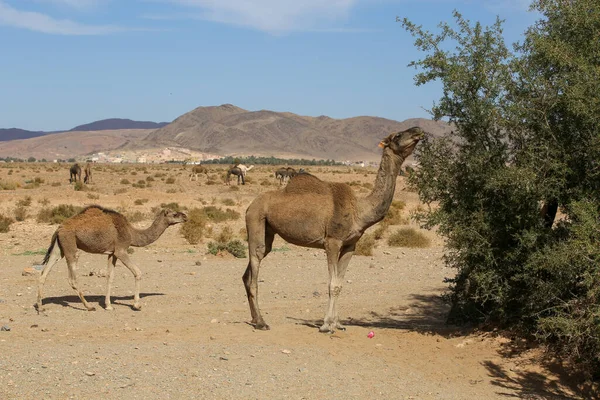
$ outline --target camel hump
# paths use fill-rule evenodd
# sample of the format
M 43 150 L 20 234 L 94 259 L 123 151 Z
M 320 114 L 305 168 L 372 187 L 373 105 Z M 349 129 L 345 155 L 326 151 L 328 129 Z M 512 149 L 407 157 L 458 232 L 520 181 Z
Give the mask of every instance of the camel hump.
M 284 190 L 285 194 L 295 194 L 308 193 L 321 194 L 326 195 L 331 194 L 331 184 L 327 182 L 321 180 L 315 176 L 307 174 L 303 174 L 301 175 L 297 175 L 291 178 Z

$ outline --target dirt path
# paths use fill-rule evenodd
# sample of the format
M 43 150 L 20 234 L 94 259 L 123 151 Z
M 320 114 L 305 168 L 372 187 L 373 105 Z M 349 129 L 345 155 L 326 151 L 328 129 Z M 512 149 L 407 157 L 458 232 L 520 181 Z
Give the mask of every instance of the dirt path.
M 174 398 L 239 399 L 346 399 L 363 397 L 389 399 L 497 399 L 514 398 L 547 399 L 577 398 L 561 380 L 560 370 L 550 370 L 539 363 L 540 350 L 513 352 L 519 344 L 490 333 L 474 333 L 443 325 L 447 309 L 438 296 L 444 288 L 443 278 L 452 274 L 441 262 L 442 250 L 438 239 L 431 249 L 390 248 L 382 242 L 372 257 L 358 256 L 351 261 L 340 301 L 340 315 L 349 329 L 330 335 L 317 332 L 327 305 L 327 273 L 324 252 L 292 246 L 276 238 L 275 251 L 266 258 L 260 271 L 259 300 L 270 331 L 255 331 L 247 322 L 251 319 L 241 278 L 248 259 L 205 255 L 205 243 L 192 247 L 180 236 L 177 228 L 170 228 L 155 244 L 136 250 L 132 256 L 143 271 L 141 312 L 131 310 L 134 279 L 126 268 L 118 264 L 113 295 L 115 311 L 86 312 L 67 282 L 65 261 L 61 261 L 50 274 L 45 289 L 46 312 L 39 314 L 34 310 L 37 276 L 22 276 L 23 269 L 44 257 L 26 252 L 45 249 L 56 226 L 38 224 L 31 218 L 13 225 L 10 233 L 0 234 L 0 325 L 11 329 L 0 333 L 0 398 L 155 399 Z M 83 253 L 80 258 L 79 282 L 90 301 L 100 307 L 106 287 L 105 257 Z M 35 200 L 52 195 L 54 188 L 44 186 L 39 189 L 0 192 L 0 206 L 7 211 L 17 199 L 31 194 Z M 142 196 L 150 197 L 148 207 L 167 194 L 148 190 L 116 196 L 107 191 L 99 201 L 112 207 Z M 192 203 L 201 189 L 204 198 L 232 195 L 228 188 L 200 186 L 176 194 L 181 204 Z M 258 189 L 257 184 L 240 190 L 238 208 L 242 211 Z M 102 186 L 102 173 L 94 175 Z M 376 333 L 372 340 L 367 337 L 368 331 Z M 403 194 L 409 201 L 412 194 Z

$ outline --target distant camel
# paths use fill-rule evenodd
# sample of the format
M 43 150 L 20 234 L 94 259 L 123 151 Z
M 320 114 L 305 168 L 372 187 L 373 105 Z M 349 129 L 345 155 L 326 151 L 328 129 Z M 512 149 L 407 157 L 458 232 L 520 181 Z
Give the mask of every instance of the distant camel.
M 203 173 L 207 175 L 208 175 L 208 170 L 205 166 L 201 165 L 194 165 L 192 168 L 190 175 L 190 181 L 195 180 L 197 180 L 199 174 Z
M 236 166 L 234 166 L 229 169 L 227 173 L 226 182 L 227 185 L 230 185 L 230 179 L 231 175 L 235 175 L 237 176 L 238 186 L 240 183 L 240 178 L 242 182 L 242 185 L 245 185 L 245 178 L 244 174 L 240 168 Z
M 367 228 L 382 220 L 388 212 L 394 194 L 397 176 L 403 162 L 411 153 L 424 134 L 423 130 L 415 126 L 405 131 L 392 134 L 382 140 L 379 145 L 383 148 L 383 154 L 372 192 L 365 197 L 357 198 L 349 184 L 326 182 L 308 173 L 296 175 L 284 189 L 263 193 L 250 204 L 246 212 L 246 226 L 248 234 L 249 263 L 243 277 L 251 314 L 252 322 L 256 329 L 264 330 L 269 329 L 261 314 L 258 303 L 258 274 L 261 261 L 272 249 L 272 244 L 276 233 L 288 242 L 300 246 L 325 249 L 327 257 L 329 273 L 329 305 L 323 324 L 320 328 L 320 332 L 332 332 L 336 329 L 344 329 L 339 320 L 337 309 L 337 300 L 341 292 L 344 275 L 357 243 Z
M 235 166 L 239 168 L 240 168 L 241 172 L 242 171 L 244 178 L 246 177 L 247 173 L 250 169 L 254 168 L 254 165 L 252 165 L 248 167 L 242 164 L 239 164 Z
M 281 185 L 287 180 L 292 177 L 297 175 L 297 173 L 295 169 L 291 167 L 283 167 L 278 169 L 275 173 L 275 177 L 280 181 L 280 185 Z
M 70 167 L 70 177 L 69 182 L 72 183 L 77 181 L 81 182 L 81 167 L 76 163 Z
M 181 223 L 187 221 L 187 216 L 183 213 L 164 209 L 159 212 L 151 226 L 144 230 L 140 230 L 133 227 L 122 214 L 96 205 L 92 205 L 85 208 L 78 214 L 64 221 L 55 232 L 43 261 L 44 266 L 39 281 L 37 302 L 36 306 L 38 311 L 42 311 L 42 290 L 47 277 L 53 266 L 65 256 L 67 262 L 70 286 L 78 293 L 81 300 L 88 311 L 96 310 L 85 299 L 77 284 L 77 273 L 78 249 L 95 254 L 108 254 L 108 286 L 105 301 L 106 310 L 112 310 L 110 299 L 111 288 L 114 275 L 114 268 L 118 259 L 132 272 L 135 278 L 135 288 L 133 309 L 137 310 L 141 309 L 139 293 L 142 271 L 131 261 L 127 252 L 129 246 L 144 247 L 156 241 L 170 225 Z
M 89 184 L 87 183 L 91 183 L 92 179 L 92 169 L 91 162 L 87 162 L 84 169 L 84 175 L 85 173 L 84 179 L 84 183 Z

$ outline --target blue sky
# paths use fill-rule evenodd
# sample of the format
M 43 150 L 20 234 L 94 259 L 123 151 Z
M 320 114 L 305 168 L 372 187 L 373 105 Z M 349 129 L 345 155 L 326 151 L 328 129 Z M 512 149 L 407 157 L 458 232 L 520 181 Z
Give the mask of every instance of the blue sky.
M 413 40 L 395 20 L 396 16 L 405 17 L 434 31 L 438 22 L 451 19 L 451 10 L 456 9 L 469 19 L 491 24 L 497 15 L 506 20 L 505 29 L 507 41 L 521 40 L 523 32 L 537 17 L 527 12 L 528 0 L 0 0 L 0 128 L 17 127 L 33 130 L 59 130 L 100 119 L 115 117 L 157 121 L 170 121 L 195 107 L 229 103 L 251 110 L 269 109 L 313 116 L 326 115 L 336 118 L 371 115 L 400 120 L 413 117 L 427 117 L 425 110 L 440 96 L 438 85 L 416 87 L 413 82 L 414 70 L 406 64 L 422 56 L 413 48 Z

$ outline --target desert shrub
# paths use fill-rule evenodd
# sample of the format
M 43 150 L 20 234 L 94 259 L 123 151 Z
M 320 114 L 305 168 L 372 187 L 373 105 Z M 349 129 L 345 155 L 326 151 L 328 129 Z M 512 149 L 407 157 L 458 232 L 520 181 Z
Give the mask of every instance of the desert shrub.
M 65 219 L 69 218 L 80 212 L 82 209 L 81 207 L 65 204 L 61 204 L 57 206 L 52 208 L 43 208 L 38 212 L 37 219 L 37 223 L 43 223 L 58 224 L 62 223 Z
M 255 179 L 250 176 L 246 176 L 244 180 L 245 182 L 245 184 L 252 184 L 256 181 L 253 180 Z
M 0 215 L 0 233 L 4 233 L 9 232 L 10 228 L 10 225 L 14 222 L 12 219 L 1 214 Z
M 165 183 L 168 184 L 173 184 L 177 181 L 176 180 L 174 177 L 170 177 L 166 179 Z
M 51 203 L 50 202 L 48 198 L 44 197 L 43 199 L 39 199 L 38 202 L 39 204 L 43 206 L 46 206 Z
M 265 179 L 260 182 L 261 187 L 262 186 L 271 186 L 272 184 L 272 182 L 266 179 Z
M 115 189 L 113 193 L 114 193 L 114 195 L 122 194 L 127 192 L 128 191 L 127 188 L 118 188 L 120 189 Z
M 212 221 L 217 223 L 226 221 L 231 220 L 236 220 L 240 218 L 240 213 L 236 211 L 231 209 L 226 209 L 224 212 L 222 209 L 215 206 L 207 206 L 203 208 L 203 209 L 207 217 Z
M 137 173 L 136 171 L 132 171 L 131 174 L 132 175 L 134 176 L 138 174 Z
M 168 209 L 177 212 L 181 212 L 187 209 L 188 208 L 184 206 L 180 206 L 179 203 L 175 202 L 170 202 L 172 203 L 162 203 L 160 204 L 160 208 Z M 156 206 L 153 210 L 155 212 L 159 210 Z
M 143 213 L 139 211 L 134 211 L 136 212 L 128 213 L 127 214 L 127 218 L 129 222 L 134 223 L 142 221 L 146 219 L 146 215 Z
M 27 217 L 27 208 L 23 206 L 17 206 L 13 211 L 13 213 L 15 220 L 20 222 L 25 220 Z
M 166 174 L 164 173 L 155 173 L 154 176 L 156 178 L 162 178 L 166 176 Z
M 373 249 L 375 245 L 375 238 L 373 234 L 364 234 L 359 240 L 356 245 L 355 255 L 368 256 L 373 256 Z
M 409 223 L 408 219 L 402 216 L 400 209 L 399 209 L 395 207 L 390 207 L 387 214 L 382 222 L 388 225 L 404 225 Z
M 6 182 L 0 181 L 0 189 L 5 190 L 13 190 L 17 189 L 18 185 L 16 183 L 12 182 Z
M 119 182 L 122 184 L 130 184 L 130 181 L 128 179 L 124 178 Z
M 77 181 L 74 186 L 74 190 L 77 191 L 82 191 L 86 189 L 85 184 L 79 181 Z
M 217 242 L 222 243 L 227 243 L 233 239 L 233 231 L 231 227 L 227 225 L 221 229 L 221 230 L 215 239 Z
M 242 239 L 246 241 L 248 240 L 248 236 L 247 229 L 248 228 L 244 227 L 239 230 L 239 235 Z
M 35 183 L 40 184 L 44 183 L 45 182 L 43 178 L 39 177 L 35 177 L 34 180 Z
M 146 187 L 146 181 L 144 180 L 140 180 L 136 183 L 133 183 L 132 186 L 133 187 L 142 189 Z
M 236 203 L 233 199 L 229 198 L 226 198 L 221 200 L 221 203 L 226 206 L 235 206 L 236 204 Z
M 227 243 L 211 242 L 208 245 L 208 251 L 210 254 L 217 255 L 219 252 L 226 251 L 233 255 L 234 257 L 239 258 L 246 258 L 246 247 L 240 240 L 236 239 L 231 241 Z
M 374 186 L 371 182 L 366 182 L 362 184 L 363 188 L 367 189 L 372 190 Z
M 404 210 L 406 206 L 406 202 L 400 200 L 399 200 L 392 201 L 391 206 L 391 207 L 399 210 L 400 211 Z
M 51 183 L 52 188 L 53 187 L 56 187 L 61 186 L 61 183 L 59 182 L 55 182 Z
M 135 205 L 142 205 L 148 202 L 150 200 L 146 198 L 142 198 L 144 199 L 136 199 L 134 202 Z
M 26 196 L 25 198 L 21 199 L 16 202 L 17 207 L 28 207 L 31 205 L 32 201 L 32 200 L 31 196 Z
M 195 244 L 199 243 L 203 236 L 206 225 L 208 221 L 207 217 L 205 213 L 202 209 L 196 208 L 192 208 L 187 214 L 188 218 L 186 222 L 181 225 L 180 232 L 185 239 L 191 244 Z
M 206 185 L 216 185 L 220 183 L 216 181 L 211 179 L 208 179 L 206 183 Z
M 422 232 L 420 232 L 413 228 L 402 228 L 390 234 L 388 238 L 388 245 L 392 247 L 401 247 L 420 248 L 424 248 L 430 246 L 430 239 L 425 236 Z
M 174 188 L 169 188 L 171 189 L 167 189 L 166 192 L 168 194 L 172 194 L 177 193 L 177 190 Z
M 152 182 L 156 180 L 151 176 L 147 176 L 146 179 L 147 182 Z
M 238 185 L 231 185 L 229 188 L 230 191 L 239 191 L 240 189 Z
M 87 198 L 93 200 L 97 200 L 101 197 L 97 194 L 89 193 L 87 193 Z
M 373 235 L 374 239 L 379 240 L 381 240 L 387 231 L 389 227 L 389 225 L 384 221 L 383 221 L 378 224 L 377 228 L 373 231 Z

